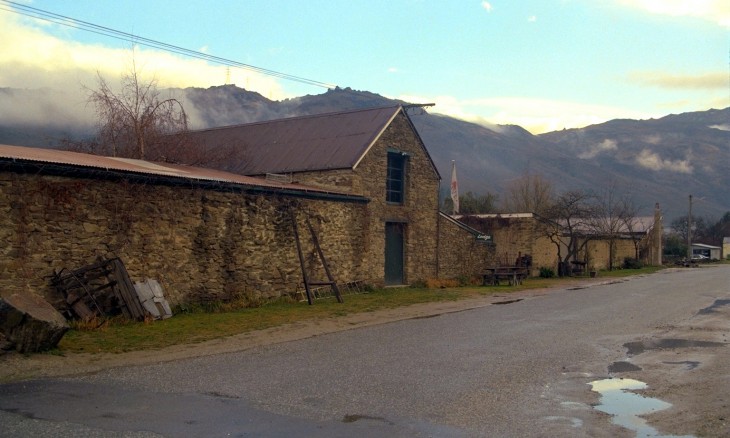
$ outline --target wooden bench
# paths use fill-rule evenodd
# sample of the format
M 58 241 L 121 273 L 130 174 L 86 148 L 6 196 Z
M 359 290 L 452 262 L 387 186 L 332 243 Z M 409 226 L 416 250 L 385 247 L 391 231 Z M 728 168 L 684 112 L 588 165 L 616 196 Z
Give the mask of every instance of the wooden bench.
M 501 266 L 499 267 L 487 268 L 487 271 L 483 275 L 483 285 L 490 285 L 497 286 L 500 284 L 500 280 L 506 280 L 510 286 L 515 286 L 521 284 L 528 275 L 528 269 L 523 267 L 513 266 Z

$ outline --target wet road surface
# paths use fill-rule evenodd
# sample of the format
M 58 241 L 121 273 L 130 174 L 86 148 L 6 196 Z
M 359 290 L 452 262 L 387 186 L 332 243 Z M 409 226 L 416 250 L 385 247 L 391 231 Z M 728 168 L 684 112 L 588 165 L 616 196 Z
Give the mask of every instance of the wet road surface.
M 513 302 L 427 318 L 411 319 L 244 351 L 146 366 L 115 368 L 90 375 L 22 382 L 0 385 L 0 436 L 234 436 L 371 437 L 574 436 L 635 436 L 632 432 L 612 424 L 608 415 L 592 408 L 599 398 L 588 383 L 637 369 L 614 364 L 634 362 L 632 355 L 653 348 L 683 348 L 710 354 L 727 348 L 723 338 L 706 341 L 655 340 L 658 329 L 713 316 L 708 309 L 730 303 L 730 266 L 670 271 L 581 289 L 558 291 Z M 696 358 L 677 353 L 676 360 L 662 364 L 678 372 L 702 373 L 708 357 Z M 652 372 L 643 364 L 641 373 Z M 658 428 L 662 434 L 676 433 Z

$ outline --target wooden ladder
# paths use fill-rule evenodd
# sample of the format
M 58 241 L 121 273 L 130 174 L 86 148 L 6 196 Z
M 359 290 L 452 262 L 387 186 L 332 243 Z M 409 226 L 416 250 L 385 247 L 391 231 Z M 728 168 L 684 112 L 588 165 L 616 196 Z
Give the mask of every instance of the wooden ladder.
M 297 250 L 303 277 L 303 281 L 309 306 L 313 304 L 312 297 L 311 286 L 330 286 L 334 293 L 338 302 L 342 303 L 344 302 L 339 289 L 335 280 L 331 273 L 329 266 L 319 243 L 319 240 L 313 227 L 312 226 L 308 216 L 306 218 L 306 223 L 312 238 L 313 243 L 315 247 L 329 281 L 317 282 L 310 281 L 306 269 L 300 241 L 297 220 L 294 210 L 290 208 L 290 213 L 292 221 Z

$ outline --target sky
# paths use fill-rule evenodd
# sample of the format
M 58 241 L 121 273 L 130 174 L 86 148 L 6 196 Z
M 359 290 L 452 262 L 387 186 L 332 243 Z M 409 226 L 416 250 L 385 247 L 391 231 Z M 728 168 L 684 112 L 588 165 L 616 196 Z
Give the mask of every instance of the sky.
M 370 92 L 414 103 L 436 103 L 429 111 L 486 124 L 516 124 L 536 133 L 585 126 L 617 118 L 646 119 L 667 114 L 730 107 L 730 0 L 424 0 L 174 0 L 17 0 L 20 4 L 145 38 L 295 77 Z M 13 4 L 0 0 L 0 88 L 61 89 L 74 95 L 63 104 L 85 112 L 84 87 L 94 87 L 97 72 L 112 83 L 129 70 L 133 59 L 143 77 L 156 78 L 159 87 L 209 87 L 231 83 L 275 100 L 325 92 L 327 88 L 241 68 L 233 68 L 148 47 L 140 44 L 21 15 Z M 10 103 L 0 104 L 0 117 L 10 117 Z

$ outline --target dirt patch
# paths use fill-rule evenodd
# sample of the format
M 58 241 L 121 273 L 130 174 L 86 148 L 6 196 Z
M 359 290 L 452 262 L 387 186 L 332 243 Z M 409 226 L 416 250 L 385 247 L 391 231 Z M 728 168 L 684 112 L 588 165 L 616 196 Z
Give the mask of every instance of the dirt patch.
M 716 305 L 709 311 L 701 312 L 680 325 L 671 327 L 664 332 L 656 334 L 655 338 L 625 345 L 633 365 L 639 367 L 641 371 L 623 373 L 621 377 L 635 378 L 648 383 L 648 388 L 643 395 L 672 403 L 672 408 L 647 416 L 648 423 L 662 430 L 671 430 L 676 434 L 719 437 L 730 436 L 730 392 L 718 388 L 728 388 L 730 371 L 730 346 L 727 341 L 730 330 L 730 305 Z

